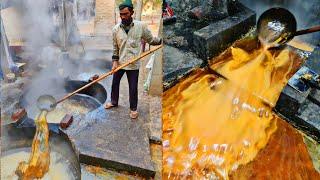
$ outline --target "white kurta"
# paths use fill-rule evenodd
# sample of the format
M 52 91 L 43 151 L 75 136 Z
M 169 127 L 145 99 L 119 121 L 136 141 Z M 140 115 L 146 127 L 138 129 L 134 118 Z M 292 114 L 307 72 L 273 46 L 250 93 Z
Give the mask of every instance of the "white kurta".
M 134 20 L 128 33 L 128 35 L 125 31 L 122 24 L 120 23 L 114 26 L 113 31 L 112 29 L 113 37 L 113 60 L 119 60 L 119 65 L 123 64 L 127 62 L 133 58 L 138 56 L 141 51 L 141 42 L 142 38 L 144 40 L 151 45 L 157 45 L 161 44 L 161 39 L 153 36 L 150 30 L 148 29 L 147 24 Z M 136 62 L 131 64 L 123 69 L 128 70 L 135 70 L 139 69 L 140 63 L 139 61 Z

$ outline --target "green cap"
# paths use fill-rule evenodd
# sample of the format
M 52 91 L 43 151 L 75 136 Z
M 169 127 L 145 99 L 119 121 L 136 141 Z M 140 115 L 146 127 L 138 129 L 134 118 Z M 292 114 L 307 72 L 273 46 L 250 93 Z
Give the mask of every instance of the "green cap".
M 126 7 L 133 8 L 133 4 L 131 0 L 124 0 L 119 6 L 119 8 L 120 10 Z

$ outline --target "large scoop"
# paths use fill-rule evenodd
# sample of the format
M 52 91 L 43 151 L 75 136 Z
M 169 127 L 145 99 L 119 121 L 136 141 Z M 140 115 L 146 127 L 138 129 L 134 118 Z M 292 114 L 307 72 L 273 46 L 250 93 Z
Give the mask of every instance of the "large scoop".
M 47 112 L 54 110 L 56 106 L 56 100 L 53 96 L 49 95 L 44 95 L 40 96 L 37 100 L 37 107 L 42 111 L 49 111 Z
M 277 47 L 286 43 L 291 40 L 296 36 L 315 32 L 320 31 L 320 26 L 316 26 L 311 28 L 297 31 L 297 23 L 295 18 L 293 14 L 286 9 L 277 7 L 276 8 L 272 8 L 266 11 L 259 17 L 257 25 L 258 37 L 261 42 L 269 47 Z

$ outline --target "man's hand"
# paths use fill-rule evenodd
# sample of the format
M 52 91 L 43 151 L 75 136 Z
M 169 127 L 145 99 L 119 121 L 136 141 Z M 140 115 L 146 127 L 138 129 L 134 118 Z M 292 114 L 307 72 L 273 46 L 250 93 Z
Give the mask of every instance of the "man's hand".
M 159 38 L 159 41 L 157 45 L 161 45 L 163 43 L 163 39 L 161 38 Z
M 114 70 L 119 66 L 119 62 L 117 61 L 113 61 L 112 71 L 113 70 Z
M 91 82 L 99 78 L 99 75 L 96 74 L 92 76 L 89 80 L 89 82 Z

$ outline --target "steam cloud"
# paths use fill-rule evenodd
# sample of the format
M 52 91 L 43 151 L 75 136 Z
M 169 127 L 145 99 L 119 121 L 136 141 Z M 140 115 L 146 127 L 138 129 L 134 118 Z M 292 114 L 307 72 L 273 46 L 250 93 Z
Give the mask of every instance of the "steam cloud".
M 66 94 L 64 88 L 65 78 L 77 79 L 77 76 L 82 73 L 88 73 L 88 78 L 91 76 L 92 72 L 97 72 L 99 68 L 107 71 L 107 67 L 96 67 L 87 60 L 92 59 L 97 55 L 93 53 L 86 54 L 77 58 L 70 58 L 64 55 L 69 53 L 67 52 L 63 52 L 61 45 L 61 34 L 59 34 L 59 30 L 58 9 L 62 4 L 62 0 L 11 0 L 8 4 L 16 9 L 21 13 L 23 32 L 23 37 L 25 45 L 23 51 L 22 57 L 27 60 L 28 69 L 34 70 L 37 69 L 33 74 L 31 82 L 24 88 L 25 93 L 24 98 L 25 102 L 24 107 L 26 107 L 29 115 L 33 116 L 36 109 L 36 100 L 41 95 L 47 94 L 52 95 L 56 98 L 60 98 Z M 82 48 L 80 42 L 80 36 L 76 28 L 75 19 L 72 21 L 67 21 L 68 47 Z M 65 0 L 65 4 L 71 1 Z

